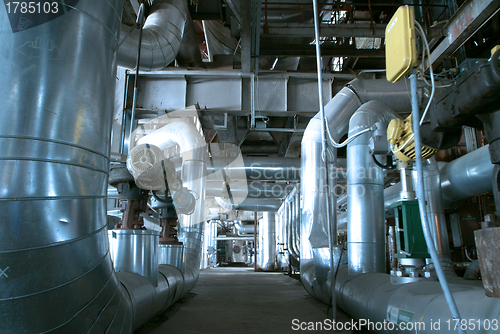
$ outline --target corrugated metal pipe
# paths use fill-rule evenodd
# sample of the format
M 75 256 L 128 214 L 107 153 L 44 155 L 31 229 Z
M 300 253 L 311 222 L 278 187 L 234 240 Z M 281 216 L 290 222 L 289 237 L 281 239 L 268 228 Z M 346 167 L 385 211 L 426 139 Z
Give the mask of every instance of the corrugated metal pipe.
M 149 13 L 143 27 L 141 46 L 140 70 L 160 70 L 166 67 L 177 58 L 179 64 L 183 66 L 195 66 L 197 67 L 201 65 L 201 55 L 193 22 L 190 16 L 186 0 L 154 0 L 149 9 Z M 139 36 L 139 30 L 135 29 L 123 42 L 123 44 L 119 47 L 117 59 L 118 65 L 127 68 L 135 68 L 140 37 Z M 127 34 L 132 29 L 124 24 L 122 27 L 122 36 Z
M 106 224 L 106 197 L 109 164 L 110 142 L 116 69 L 113 49 L 117 46 L 123 0 L 100 1 L 80 0 L 75 8 L 59 3 L 62 16 L 35 26 L 20 25 L 4 10 L 0 10 L 0 97 L 2 104 L 0 115 L 0 221 L 2 232 L 0 236 L 0 264 L 7 277 L 2 277 L 0 296 L 1 333 L 47 333 L 116 332 L 131 333 L 133 326 L 132 302 L 114 271 L 109 253 Z
M 325 220 L 326 214 L 326 171 L 321 168 L 321 121 L 318 113 L 309 123 L 304 134 L 301 147 L 301 195 L 303 199 L 301 233 L 301 258 L 300 262 L 301 272 L 301 279 L 306 290 L 312 295 L 327 303 L 330 299 L 330 285 L 327 280 L 330 267 L 328 235 L 329 227 Z M 378 80 L 369 80 L 355 79 L 347 84 L 325 107 L 325 116 L 333 138 L 338 142 L 347 133 L 349 120 L 357 109 L 364 103 L 373 100 L 384 101 L 393 111 L 398 112 L 411 110 L 409 95 L 405 82 L 393 84 L 384 79 Z M 336 173 L 334 168 L 329 184 L 335 194 L 337 184 Z M 336 208 L 336 196 L 332 196 L 329 204 Z M 336 209 L 334 213 L 333 221 L 336 221 Z

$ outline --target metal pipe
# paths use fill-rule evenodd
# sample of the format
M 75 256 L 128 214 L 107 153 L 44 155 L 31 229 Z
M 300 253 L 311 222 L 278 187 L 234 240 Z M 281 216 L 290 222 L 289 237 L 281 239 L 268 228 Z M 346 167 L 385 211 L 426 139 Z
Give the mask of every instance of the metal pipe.
M 141 57 L 141 51 L 143 31 L 143 25 L 142 21 L 143 19 L 140 15 L 138 18 L 139 30 L 139 34 L 137 48 L 137 54 L 135 74 L 133 92 L 133 100 L 131 114 L 129 134 L 129 143 L 128 147 L 130 148 L 133 141 L 134 140 L 133 135 L 135 119 L 136 111 L 137 100 L 138 90 L 139 68 L 140 61 Z M 141 15 L 144 15 L 144 4 L 141 4 L 141 12 L 140 10 Z
M 296 184 L 267 182 L 259 181 L 243 182 L 233 181 L 231 184 L 231 195 L 235 198 L 242 198 L 240 199 L 249 198 L 285 198 L 294 188 Z M 207 196 L 220 197 L 226 197 L 227 195 L 225 184 L 223 181 L 211 181 L 207 181 Z
M 143 28 L 143 34 L 141 43 L 142 47 L 142 52 L 140 64 L 140 70 L 159 70 L 164 68 L 174 61 L 181 47 L 181 43 L 185 41 L 184 36 L 186 25 L 191 20 L 186 1 L 182 0 L 154 0 L 150 8 L 149 13 Z M 119 66 L 130 68 L 134 68 L 137 52 L 137 48 L 140 32 L 135 29 L 130 36 L 123 43 L 118 50 L 117 62 Z M 191 43 L 196 42 L 196 47 L 198 47 L 197 40 L 187 37 L 187 41 Z M 125 25 L 121 31 L 126 31 L 131 28 Z
M 428 220 L 435 247 L 439 257 L 444 264 L 451 266 L 451 258 L 448 235 L 446 223 L 446 219 L 443 204 L 443 198 L 441 192 L 440 171 L 435 158 L 431 158 L 423 163 L 423 173 L 425 193 L 425 202 Z M 415 186 L 417 183 L 417 179 L 415 179 Z
M 64 333 L 89 332 L 131 332 L 133 327 L 132 303 L 114 272 L 108 250 L 106 222 L 106 202 L 113 103 L 116 71 L 113 47 L 117 45 L 123 0 L 100 1 L 80 0 L 74 9 L 60 3 L 61 17 L 24 29 L 24 25 L 10 24 L 11 19 L 5 10 L 0 10 L 0 62 L 1 66 L 0 97 L 2 104 L 0 116 L 0 203 L 2 232 L 0 236 L 0 262 L 6 277 L 2 277 L 0 296 L 1 331 L 9 333 L 38 333 L 56 331 Z
M 282 204 L 281 200 L 264 198 L 265 199 L 255 198 L 247 198 L 242 202 L 238 204 L 232 204 L 229 199 L 224 198 L 220 197 L 215 197 L 216 202 L 222 207 L 229 210 L 255 211 L 260 212 L 276 212 Z
M 258 265 L 259 269 L 266 271 L 271 271 L 275 270 L 276 248 L 276 235 L 275 228 L 276 224 L 275 219 L 275 214 L 268 212 L 263 212 L 263 216 L 259 224 L 259 231 L 258 233 L 260 242 L 259 245 L 259 252 L 260 256 Z
M 425 198 L 422 155 L 422 143 L 420 131 L 420 116 L 418 104 L 416 72 L 414 68 L 410 76 L 412 108 L 412 124 L 414 131 L 415 158 L 417 174 L 416 193 L 419 205 L 420 216 L 422 223 L 422 227 L 427 245 L 427 247 L 433 261 L 436 272 L 445 298 L 451 313 L 454 319 L 462 320 L 458 309 L 439 259 L 438 255 L 434 246 L 432 237 L 427 219 L 425 203 Z M 459 333 L 467 333 L 461 326 L 457 329 Z
M 348 261 L 349 275 L 355 275 L 368 272 L 385 272 L 386 263 L 385 252 L 385 224 L 383 200 L 384 173 L 382 168 L 376 165 L 368 148 L 371 132 L 367 132 L 359 136 L 347 145 L 348 177 L 347 207 L 348 221 Z M 349 124 L 349 137 L 355 136 L 359 132 L 374 125 L 379 122 L 387 123 L 398 116 L 381 101 L 371 101 L 362 105 L 351 118 Z
M 323 252 L 328 249 L 327 228 L 324 217 L 325 208 L 324 203 L 326 170 L 321 167 L 321 143 L 320 118 L 317 114 L 309 123 L 304 134 L 301 146 L 301 180 L 302 212 L 300 254 L 301 280 L 306 290 L 312 295 L 327 303 L 330 301 L 330 286 L 326 279 L 330 268 L 329 261 L 329 256 Z M 365 80 L 355 79 L 348 83 L 325 107 L 325 114 L 333 138 L 338 142 L 347 131 L 349 120 L 360 105 L 369 101 L 366 99 L 376 99 L 384 101 L 395 112 L 407 111 L 411 109 L 407 88 L 404 82 L 393 84 L 384 79 L 378 80 Z M 334 173 L 330 186 L 335 192 L 336 180 Z M 380 94 L 383 90 L 386 94 Z
M 379 273 L 370 273 L 349 277 L 347 268 L 343 267 L 338 270 L 336 289 L 338 296 L 338 306 L 356 319 L 362 319 L 372 325 L 367 329 L 376 333 L 399 333 L 403 331 L 426 334 L 430 334 L 438 332 L 447 333 L 455 333 L 455 323 L 459 327 L 461 323 L 454 319 L 450 313 L 439 283 L 434 280 L 426 280 L 418 282 L 399 285 L 392 285 L 390 281 L 390 275 Z M 455 277 L 450 280 L 450 287 L 457 301 L 464 319 L 474 319 L 466 324 L 474 322 L 474 333 L 491 333 L 495 331 L 489 324 L 498 322 L 500 311 L 500 299 L 487 297 L 484 293 L 484 287 L 480 284 Z M 403 328 L 409 322 L 408 330 Z M 487 325 L 489 329 L 484 328 L 483 324 Z M 479 331 L 478 324 L 482 325 Z
M 451 208 L 454 203 L 463 199 L 484 193 L 492 190 L 492 185 L 491 178 L 493 174 L 493 170 L 494 166 L 491 162 L 490 158 L 489 145 L 487 145 L 454 160 L 442 167 L 440 173 L 442 194 L 445 208 Z
M 236 221 L 234 224 L 235 227 L 238 233 L 238 235 L 245 234 L 253 234 L 254 232 L 254 226 L 253 224 L 247 225 L 243 225 L 241 221 Z

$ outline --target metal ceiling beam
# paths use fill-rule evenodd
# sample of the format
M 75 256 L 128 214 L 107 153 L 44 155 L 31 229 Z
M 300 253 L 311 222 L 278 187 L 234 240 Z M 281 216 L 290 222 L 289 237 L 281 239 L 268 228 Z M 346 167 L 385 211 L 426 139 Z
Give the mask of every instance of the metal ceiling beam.
M 448 22 L 443 29 L 445 37 L 431 53 L 430 58 L 433 67 L 439 66 L 445 59 L 456 51 L 460 47 L 491 17 L 500 9 L 500 0 L 468 0 L 463 4 Z
M 373 31 L 371 28 L 370 24 L 336 24 L 326 25 L 324 24 L 320 26 L 320 32 L 322 37 L 374 37 L 383 38 L 385 35 L 386 24 L 373 24 Z M 278 36 L 287 37 L 314 37 L 314 25 L 310 24 L 288 23 L 290 24 L 273 24 L 268 26 L 266 32 L 262 31 L 262 37 Z
M 315 56 L 315 49 L 314 45 L 284 44 L 276 44 L 267 42 L 264 45 L 261 41 L 261 47 L 260 52 L 261 56 Z M 322 51 L 322 56 L 341 57 L 377 58 L 381 58 L 385 57 L 385 49 L 358 49 L 350 47 L 334 47 L 323 44 L 321 49 Z

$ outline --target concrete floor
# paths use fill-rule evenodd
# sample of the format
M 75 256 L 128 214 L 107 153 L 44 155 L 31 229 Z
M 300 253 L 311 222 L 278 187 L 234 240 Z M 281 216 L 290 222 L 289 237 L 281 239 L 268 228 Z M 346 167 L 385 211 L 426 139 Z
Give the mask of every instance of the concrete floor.
M 242 334 L 253 333 L 271 333 L 275 334 L 284 333 L 297 333 L 292 328 L 294 318 L 301 322 L 323 322 L 326 318 L 327 306 L 309 295 L 299 281 L 281 273 L 254 272 L 252 268 L 218 268 L 206 269 L 202 271 L 197 285 L 188 296 L 170 308 L 166 312 L 139 329 L 135 334 L 151 334 L 170 333 L 178 334 L 211 333 L 238 333 Z M 338 321 L 346 322 L 351 320 L 338 309 Z M 354 333 L 351 331 L 339 331 L 336 333 Z M 312 333 L 317 332 L 309 330 L 304 332 Z

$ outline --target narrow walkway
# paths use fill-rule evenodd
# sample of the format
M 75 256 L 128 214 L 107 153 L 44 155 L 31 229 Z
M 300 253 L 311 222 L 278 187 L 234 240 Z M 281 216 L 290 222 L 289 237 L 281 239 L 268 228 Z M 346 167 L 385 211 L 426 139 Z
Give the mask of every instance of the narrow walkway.
M 148 333 L 155 334 L 171 333 L 176 334 L 189 334 L 202 333 L 207 334 L 236 333 L 240 334 L 297 333 L 293 328 L 295 322 L 323 322 L 327 317 L 326 312 L 327 306 L 309 295 L 298 280 L 291 278 L 281 273 L 254 272 L 252 268 L 212 268 L 201 271 L 198 283 L 189 296 L 146 325 L 139 329 L 136 333 L 144 334 Z M 338 316 L 338 321 L 346 322 L 351 320 L 341 312 Z M 353 333 L 349 331 L 339 331 L 338 333 Z M 303 331 L 309 333 L 313 333 L 318 331 Z

